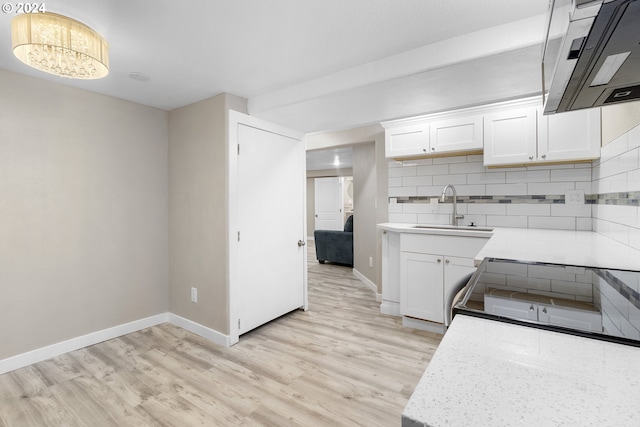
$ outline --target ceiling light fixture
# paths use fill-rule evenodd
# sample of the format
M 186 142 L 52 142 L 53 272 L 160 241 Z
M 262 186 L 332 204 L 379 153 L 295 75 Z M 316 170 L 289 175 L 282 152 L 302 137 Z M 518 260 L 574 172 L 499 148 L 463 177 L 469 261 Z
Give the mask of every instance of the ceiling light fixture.
M 106 76 L 109 71 L 108 44 L 98 33 L 80 22 L 64 16 L 47 12 L 45 13 L 26 13 L 18 15 L 12 19 L 11 25 L 12 35 L 12 46 L 14 54 L 20 61 L 36 69 L 59 76 L 77 79 L 98 79 Z

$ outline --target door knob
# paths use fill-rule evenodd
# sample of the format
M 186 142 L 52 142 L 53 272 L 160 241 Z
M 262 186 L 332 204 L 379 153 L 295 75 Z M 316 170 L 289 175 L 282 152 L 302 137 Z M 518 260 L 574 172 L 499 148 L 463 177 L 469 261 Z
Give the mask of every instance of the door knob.
M 304 241 L 300 240 L 298 242 L 298 246 L 300 247 L 305 246 L 306 243 Z

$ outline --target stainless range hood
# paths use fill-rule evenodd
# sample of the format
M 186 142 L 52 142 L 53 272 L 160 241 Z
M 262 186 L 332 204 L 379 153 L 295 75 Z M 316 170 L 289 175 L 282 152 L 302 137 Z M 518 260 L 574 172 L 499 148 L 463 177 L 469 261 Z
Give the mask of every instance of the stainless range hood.
M 544 47 L 542 68 L 543 78 L 543 93 L 545 93 L 544 114 L 550 114 L 600 106 L 627 101 L 640 100 L 640 0 L 550 0 L 548 19 L 547 35 Z

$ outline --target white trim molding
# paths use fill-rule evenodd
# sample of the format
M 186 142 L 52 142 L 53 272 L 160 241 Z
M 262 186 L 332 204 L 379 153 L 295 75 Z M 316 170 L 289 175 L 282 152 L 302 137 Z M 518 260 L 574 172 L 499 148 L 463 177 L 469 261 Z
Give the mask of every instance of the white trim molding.
M 381 298 L 381 295 L 377 293 L 377 285 L 357 270 L 357 269 L 353 268 L 352 271 L 353 275 L 361 281 L 370 289 L 376 294 L 376 301 L 380 302 Z
M 131 322 L 81 336 L 4 359 L 0 361 L 0 375 L 39 362 L 70 352 L 147 328 L 168 322 L 220 345 L 227 347 L 231 347 L 231 340 L 229 335 L 225 335 L 217 331 L 172 313 L 168 312 Z
M 229 335 L 225 335 L 217 331 L 185 318 L 172 313 L 168 313 L 168 321 L 173 324 L 202 337 L 222 346 L 229 347 L 231 346 L 231 339 Z
M 0 375 L 35 363 L 36 363 L 79 349 L 150 327 L 165 323 L 169 320 L 169 313 L 164 313 L 138 320 L 81 336 L 24 353 L 1 360 L 0 361 Z

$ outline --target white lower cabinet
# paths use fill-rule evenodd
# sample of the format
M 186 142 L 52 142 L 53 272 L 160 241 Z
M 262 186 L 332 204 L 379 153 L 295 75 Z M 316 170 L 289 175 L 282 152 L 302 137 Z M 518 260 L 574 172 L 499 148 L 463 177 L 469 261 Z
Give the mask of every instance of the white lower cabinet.
M 403 324 L 412 327 L 422 328 L 438 332 L 444 332 L 445 314 L 445 299 L 451 289 L 462 278 L 475 270 L 474 259 L 477 254 L 488 241 L 489 237 L 476 237 L 426 234 L 422 233 L 384 231 L 382 237 L 382 301 L 380 309 L 382 313 L 399 316 L 403 316 Z
M 600 312 L 575 309 L 536 303 L 493 296 L 485 295 L 484 303 L 486 312 L 507 317 L 535 321 L 551 325 L 567 327 L 589 331 L 598 332 L 602 332 L 602 316 Z
M 445 306 L 445 296 L 452 287 L 461 279 L 475 270 L 473 258 L 467 258 L 408 252 L 401 252 L 400 285 L 400 310 L 402 315 L 444 324 Z
M 400 310 L 403 315 L 436 322 L 443 322 L 444 309 L 443 305 L 444 297 L 444 283 L 443 256 L 426 254 L 407 252 L 401 252 L 400 282 Z

